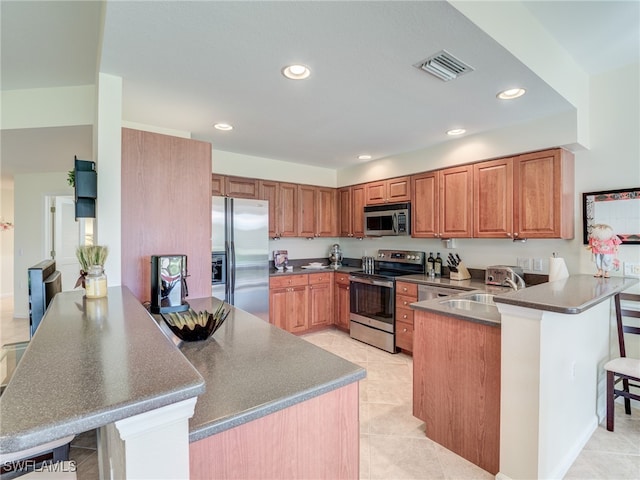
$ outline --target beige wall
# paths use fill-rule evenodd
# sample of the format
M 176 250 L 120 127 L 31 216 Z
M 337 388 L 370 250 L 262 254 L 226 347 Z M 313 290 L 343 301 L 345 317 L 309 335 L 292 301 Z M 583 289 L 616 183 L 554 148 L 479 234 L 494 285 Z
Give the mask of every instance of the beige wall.
M 13 271 L 14 229 L 9 230 L 0 231 L 0 297 L 12 296 L 13 292 Z M 10 222 L 15 224 L 14 201 L 14 188 L 13 181 L 9 180 L 3 178 L 1 183 L 0 200 L 0 217 L 3 221 Z

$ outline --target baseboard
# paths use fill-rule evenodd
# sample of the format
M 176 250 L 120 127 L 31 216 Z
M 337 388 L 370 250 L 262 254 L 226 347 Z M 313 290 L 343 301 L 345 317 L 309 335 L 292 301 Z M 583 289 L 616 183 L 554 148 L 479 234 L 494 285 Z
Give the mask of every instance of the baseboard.
M 568 451 L 557 465 L 555 469 L 547 475 L 543 475 L 547 478 L 564 478 L 564 477 L 576 460 L 598 427 L 598 418 L 596 414 L 585 428 L 582 435 L 577 440 L 573 447 Z

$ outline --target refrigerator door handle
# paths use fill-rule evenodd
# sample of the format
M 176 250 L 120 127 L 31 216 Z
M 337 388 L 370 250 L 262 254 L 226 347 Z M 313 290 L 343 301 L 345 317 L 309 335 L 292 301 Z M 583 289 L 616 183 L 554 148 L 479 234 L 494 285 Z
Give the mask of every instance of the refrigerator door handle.
M 230 245 L 231 245 L 230 257 L 231 259 L 231 272 L 230 270 L 231 275 L 230 284 L 231 284 L 230 289 L 231 292 L 230 297 L 230 302 L 233 306 L 235 300 L 234 296 L 236 284 L 236 260 L 235 247 L 235 243 L 233 240 Z

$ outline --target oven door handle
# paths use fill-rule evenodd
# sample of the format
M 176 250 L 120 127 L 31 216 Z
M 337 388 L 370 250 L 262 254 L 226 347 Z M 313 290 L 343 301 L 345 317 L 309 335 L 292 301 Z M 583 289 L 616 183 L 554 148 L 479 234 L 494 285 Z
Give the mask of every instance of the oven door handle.
M 379 286 L 389 288 L 393 288 L 393 281 L 388 281 L 378 280 L 354 276 L 350 276 L 349 278 L 351 282 L 360 283 Z

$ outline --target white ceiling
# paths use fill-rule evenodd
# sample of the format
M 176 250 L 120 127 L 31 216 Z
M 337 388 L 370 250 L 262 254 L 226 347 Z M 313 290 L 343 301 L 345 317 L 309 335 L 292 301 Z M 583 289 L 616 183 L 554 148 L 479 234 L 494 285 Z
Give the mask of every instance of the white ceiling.
M 193 137 L 212 142 L 215 149 L 339 169 L 357 162 L 357 154 L 368 153 L 375 159 L 448 141 L 445 130 L 463 126 L 470 135 L 570 110 L 568 102 L 445 1 L 317 2 L 107 1 L 101 52 L 99 59 L 101 2 L 20 2 L 1 1 L 2 27 L 2 90 L 94 83 L 96 69 L 123 77 L 123 117 L 127 121 L 192 132 Z M 588 73 L 596 74 L 640 59 L 640 3 L 635 1 L 544 1 L 523 3 Z M 476 70 L 447 84 L 411 66 L 444 48 Z M 35 142 L 24 142 L 24 132 L 2 131 L 2 169 L 10 172 L 17 149 L 24 158 Z M 281 68 L 292 61 L 308 64 L 313 74 L 306 81 L 294 82 L 280 75 Z M 509 104 L 495 99 L 498 90 L 516 85 L 526 86 L 529 94 Z M 235 130 L 225 133 L 212 129 L 215 122 L 233 123 Z

